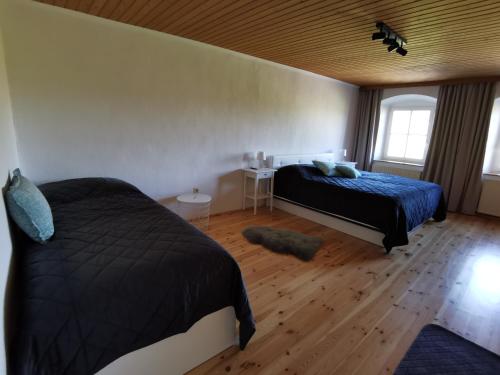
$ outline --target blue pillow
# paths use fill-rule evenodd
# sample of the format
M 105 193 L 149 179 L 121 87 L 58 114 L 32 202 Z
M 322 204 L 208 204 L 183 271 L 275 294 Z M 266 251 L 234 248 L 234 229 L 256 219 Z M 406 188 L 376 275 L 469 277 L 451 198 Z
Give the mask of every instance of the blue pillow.
M 44 243 L 51 238 L 54 232 L 53 219 L 50 207 L 45 197 L 35 185 L 21 174 L 20 170 L 16 169 L 13 173 L 13 177 L 6 194 L 6 201 L 8 210 L 11 217 L 18 226 L 32 239 L 40 243 Z
M 336 170 L 342 174 L 344 176 L 349 178 L 353 178 L 355 179 L 361 176 L 361 173 L 355 169 L 355 168 L 348 165 L 337 165 L 336 168 Z
M 337 171 L 335 163 L 331 162 L 326 162 L 315 160 L 313 160 L 313 162 L 314 166 L 321 170 L 322 173 L 326 176 L 342 176 L 342 174 L 338 171 Z

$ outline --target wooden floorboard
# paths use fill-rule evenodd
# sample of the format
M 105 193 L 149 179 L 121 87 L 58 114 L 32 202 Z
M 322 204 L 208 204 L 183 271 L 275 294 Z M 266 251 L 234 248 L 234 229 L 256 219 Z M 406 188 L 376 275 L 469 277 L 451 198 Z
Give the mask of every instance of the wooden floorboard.
M 420 329 L 427 323 L 437 323 L 500 355 L 500 219 L 453 214 L 443 223 L 429 222 L 415 232 L 407 246 L 395 248 L 390 255 L 374 245 L 276 209 L 272 214 L 263 209 L 255 217 L 250 210 L 233 212 L 213 217 L 207 234 L 221 244 L 234 256 L 242 270 L 257 323 L 257 332 L 245 351 L 231 348 L 191 371 L 190 375 L 209 374 L 391 374 Z M 312 262 L 303 262 L 290 256 L 275 254 L 256 245 L 249 244 L 241 235 L 241 231 L 249 225 L 260 225 L 291 229 L 324 238 L 325 243 Z

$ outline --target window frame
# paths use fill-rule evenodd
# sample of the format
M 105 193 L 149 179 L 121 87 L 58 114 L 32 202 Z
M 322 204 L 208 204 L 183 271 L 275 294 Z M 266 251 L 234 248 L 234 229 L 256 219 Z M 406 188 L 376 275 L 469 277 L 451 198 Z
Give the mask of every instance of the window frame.
M 492 158 L 499 152 L 497 151 L 500 147 L 500 97 L 496 97 L 493 104 L 488 132 L 484 159 L 482 169 L 483 175 L 492 176 L 500 176 L 500 162 L 493 161 Z
M 418 165 L 423 166 L 426 158 L 433 130 L 435 110 L 435 105 L 430 104 L 399 104 L 395 103 L 388 107 L 388 112 L 384 135 L 382 151 L 382 159 L 386 161 Z M 430 112 L 426 142 L 423 159 L 417 159 L 402 157 L 389 156 L 387 152 L 388 151 L 393 115 L 396 110 L 408 111 L 425 110 L 429 110 Z

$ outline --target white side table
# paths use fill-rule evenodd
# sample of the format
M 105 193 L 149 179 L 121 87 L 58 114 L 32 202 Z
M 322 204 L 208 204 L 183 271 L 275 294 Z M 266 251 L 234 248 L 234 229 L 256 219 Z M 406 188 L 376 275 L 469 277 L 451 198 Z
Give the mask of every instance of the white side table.
M 198 193 L 188 193 L 176 197 L 177 203 L 177 214 L 185 219 L 189 219 L 192 223 L 196 225 L 201 229 L 203 228 L 208 229 L 209 223 L 210 205 L 212 199 L 210 195 Z M 189 210 L 188 214 L 185 212 Z
M 254 169 L 247 168 L 249 169 L 243 169 L 243 209 L 246 209 L 246 200 L 249 199 L 253 201 L 254 209 L 254 216 L 257 212 L 258 201 L 263 199 L 269 202 L 270 212 L 273 208 L 273 197 L 274 177 L 275 169 L 268 168 Z M 253 180 L 253 191 L 247 191 L 247 179 Z M 263 190 L 260 183 L 263 180 L 267 182 Z
M 357 162 L 347 161 L 338 161 L 340 162 L 335 162 L 335 164 L 340 165 L 344 165 L 349 166 L 353 168 L 355 168 L 357 164 Z

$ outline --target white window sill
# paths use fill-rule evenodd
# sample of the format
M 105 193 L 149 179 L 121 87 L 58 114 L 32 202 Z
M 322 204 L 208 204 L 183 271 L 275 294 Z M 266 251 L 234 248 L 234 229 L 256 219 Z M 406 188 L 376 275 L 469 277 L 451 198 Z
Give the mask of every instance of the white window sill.
M 394 161 L 390 160 L 386 160 L 380 159 L 382 160 L 373 160 L 374 163 L 391 164 L 393 164 L 397 166 L 402 168 L 409 167 L 412 169 L 419 170 L 423 170 L 424 166 L 420 164 L 410 163 L 406 162 Z
M 487 180 L 491 180 L 500 181 L 500 173 L 495 173 L 489 172 L 487 173 L 483 173 L 483 179 Z

